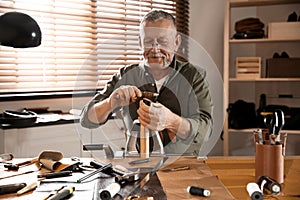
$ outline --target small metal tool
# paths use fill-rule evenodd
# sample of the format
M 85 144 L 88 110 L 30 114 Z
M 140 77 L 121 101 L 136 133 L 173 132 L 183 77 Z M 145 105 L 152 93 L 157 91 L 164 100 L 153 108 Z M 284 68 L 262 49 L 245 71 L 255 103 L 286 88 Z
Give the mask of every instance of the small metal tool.
M 140 173 L 138 172 L 134 172 L 132 173 L 126 174 L 122 176 L 117 176 L 115 177 L 115 181 L 122 185 L 125 185 L 123 184 L 134 182 L 140 179 Z
M 37 162 L 38 160 L 38 158 L 33 158 L 33 159 L 25 161 L 20 163 L 14 164 L 7 164 L 3 166 L 9 170 L 13 170 L 17 171 L 18 170 L 20 166 L 24 166 L 32 164 Z

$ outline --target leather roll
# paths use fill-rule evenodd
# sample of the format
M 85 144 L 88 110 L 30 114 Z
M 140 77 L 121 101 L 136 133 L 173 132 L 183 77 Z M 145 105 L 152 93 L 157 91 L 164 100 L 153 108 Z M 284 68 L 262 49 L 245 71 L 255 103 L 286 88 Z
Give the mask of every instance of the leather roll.
M 63 154 L 61 152 L 57 151 L 46 150 L 42 152 L 41 152 L 38 159 L 41 164 L 46 168 L 53 171 L 54 170 L 58 168 L 61 163 L 59 161 L 63 158 Z

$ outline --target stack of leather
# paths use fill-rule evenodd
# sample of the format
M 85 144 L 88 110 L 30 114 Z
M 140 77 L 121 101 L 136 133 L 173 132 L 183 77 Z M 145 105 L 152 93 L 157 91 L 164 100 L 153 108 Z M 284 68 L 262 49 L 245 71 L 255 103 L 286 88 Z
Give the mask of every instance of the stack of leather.
M 251 18 L 247 18 L 237 21 L 235 24 L 235 29 L 236 33 L 234 34 L 233 38 L 238 39 L 248 39 L 263 38 L 265 35 L 265 33 L 263 29 L 264 27 L 264 23 L 261 22 L 260 19 L 256 18 L 253 18 L 249 17 Z

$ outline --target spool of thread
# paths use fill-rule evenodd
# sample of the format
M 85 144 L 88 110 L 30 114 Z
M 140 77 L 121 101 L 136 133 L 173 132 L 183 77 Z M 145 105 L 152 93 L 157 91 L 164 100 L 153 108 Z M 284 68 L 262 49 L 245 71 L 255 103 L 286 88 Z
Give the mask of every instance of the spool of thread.
M 109 200 L 113 197 L 120 191 L 121 187 L 119 183 L 113 182 L 115 183 L 112 183 L 105 188 L 99 191 L 100 195 L 100 199 L 103 200 Z
M 14 157 L 12 154 L 0 154 L 0 162 L 3 162 L 12 160 Z
M 279 183 L 267 176 L 260 176 L 258 180 L 258 183 L 257 184 L 259 185 L 261 190 L 263 191 L 264 187 L 265 188 L 271 192 L 271 193 L 276 194 L 280 193 L 281 191 L 281 185 Z
M 188 186 L 187 188 L 187 192 L 191 193 L 190 194 L 199 196 L 208 197 L 210 196 L 210 191 L 206 189 L 200 187 L 194 186 Z
M 248 183 L 246 188 L 248 193 L 251 198 L 251 200 L 263 200 L 263 193 L 260 189 L 258 185 L 258 184 L 251 182 L 249 183 Z

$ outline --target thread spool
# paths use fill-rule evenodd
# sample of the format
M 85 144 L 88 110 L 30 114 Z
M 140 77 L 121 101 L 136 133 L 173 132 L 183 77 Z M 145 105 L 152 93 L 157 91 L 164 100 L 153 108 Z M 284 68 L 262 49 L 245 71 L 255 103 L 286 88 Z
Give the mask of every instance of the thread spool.
M 261 190 L 263 191 L 264 187 L 265 188 L 271 192 L 271 193 L 276 194 L 280 193 L 281 191 L 281 185 L 279 183 L 267 176 L 260 176 L 258 180 L 258 183 L 257 184 L 259 185 Z
M 12 160 L 14 157 L 12 154 L 0 154 L 0 162 L 3 162 Z
M 11 164 L 7 164 L 3 166 L 9 170 L 12 170 L 16 171 L 20 168 L 19 167 L 18 165 Z
M 99 191 L 100 195 L 100 199 L 103 200 L 109 200 L 113 197 L 120 191 L 121 187 L 119 183 L 113 182 L 115 183 L 112 183 L 106 187 L 106 188 Z
M 194 186 L 188 186 L 187 188 L 187 192 L 191 193 L 190 194 L 199 196 L 208 197 L 210 196 L 210 191 L 206 189 Z
M 251 198 L 251 200 L 263 200 L 263 193 L 260 189 L 258 185 L 258 184 L 251 182 L 249 183 L 248 183 L 246 188 L 248 193 Z

